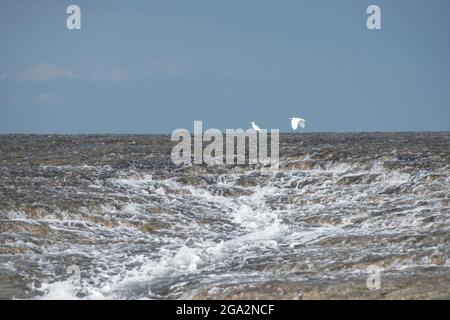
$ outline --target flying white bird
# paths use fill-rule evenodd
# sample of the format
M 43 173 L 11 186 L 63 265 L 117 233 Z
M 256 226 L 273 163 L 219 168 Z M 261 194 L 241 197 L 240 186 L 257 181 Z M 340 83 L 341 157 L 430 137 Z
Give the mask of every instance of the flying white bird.
M 251 122 L 252 128 L 256 131 L 261 131 L 261 128 L 260 130 L 259 126 L 256 125 L 254 121 Z
M 305 128 L 305 126 L 306 120 L 305 120 L 301 118 L 292 117 L 294 118 L 290 118 L 291 122 L 291 125 L 293 130 L 297 130 L 298 126 L 302 127 L 300 128 Z

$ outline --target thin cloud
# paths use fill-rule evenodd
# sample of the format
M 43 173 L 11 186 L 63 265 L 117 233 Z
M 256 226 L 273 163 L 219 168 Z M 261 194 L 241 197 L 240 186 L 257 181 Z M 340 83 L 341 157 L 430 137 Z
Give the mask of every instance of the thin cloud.
M 56 66 L 52 64 L 37 64 L 19 74 L 18 79 L 21 81 L 27 81 L 46 82 L 54 80 L 63 79 L 72 79 L 76 78 L 74 71 L 69 67 L 62 67 Z
M 8 73 L 6 72 L 0 72 L 0 81 L 3 81 L 7 79 L 8 77 Z
M 177 64 L 169 60 L 156 58 L 151 58 L 147 61 L 146 65 L 146 69 L 151 73 L 149 74 L 162 74 L 170 76 L 177 76 L 181 73 Z
M 61 102 L 61 99 L 58 97 L 52 94 L 44 93 L 40 93 L 34 97 L 33 101 L 41 105 L 53 105 L 57 104 Z
M 76 71 L 70 67 L 64 66 L 57 66 L 53 64 L 36 64 L 17 75 L 17 80 L 22 81 L 47 82 L 58 80 L 68 80 L 72 79 L 92 81 L 121 81 L 131 77 L 160 75 L 174 77 L 180 75 L 180 70 L 177 64 L 172 61 L 158 58 L 151 58 L 144 62 L 140 70 L 126 69 L 120 67 L 95 65 L 77 70 Z M 0 73 L 0 81 L 9 75 Z
M 120 81 L 125 79 L 125 72 L 122 68 L 115 67 L 103 68 L 105 67 L 99 68 L 98 67 L 93 70 L 87 78 L 90 80 L 95 81 Z

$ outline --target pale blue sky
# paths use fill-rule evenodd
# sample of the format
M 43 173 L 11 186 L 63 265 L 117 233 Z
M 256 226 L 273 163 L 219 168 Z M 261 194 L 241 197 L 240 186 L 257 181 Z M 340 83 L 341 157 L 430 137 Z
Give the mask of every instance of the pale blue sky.
M 177 128 L 192 129 L 194 120 L 204 120 L 204 128 L 248 128 L 252 119 L 261 127 L 291 131 L 288 118 L 294 115 L 308 119 L 306 132 L 321 131 L 383 131 L 450 130 L 450 1 L 446 0 L 347 0 L 239 1 L 235 0 L 193 1 L 150 0 L 146 1 L 46 1 L 0 0 L 0 133 L 167 133 Z M 369 31 L 366 27 L 366 9 L 369 4 L 378 4 L 382 11 L 382 31 Z M 66 7 L 71 4 L 80 5 L 82 13 L 82 29 L 73 31 L 66 29 Z

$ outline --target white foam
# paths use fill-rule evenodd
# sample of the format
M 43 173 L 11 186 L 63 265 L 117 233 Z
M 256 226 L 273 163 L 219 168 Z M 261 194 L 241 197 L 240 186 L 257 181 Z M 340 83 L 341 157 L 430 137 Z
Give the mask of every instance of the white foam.
M 65 281 L 61 281 L 52 283 L 43 283 L 41 290 L 45 293 L 38 298 L 45 300 L 75 300 L 79 299 L 76 294 L 77 294 L 77 290 L 69 279 Z

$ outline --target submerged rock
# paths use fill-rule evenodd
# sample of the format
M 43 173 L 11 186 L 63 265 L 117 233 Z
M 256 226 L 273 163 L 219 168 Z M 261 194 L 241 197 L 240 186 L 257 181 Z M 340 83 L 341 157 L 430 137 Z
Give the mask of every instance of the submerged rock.
M 375 181 L 376 181 L 376 179 L 380 177 L 380 174 L 359 174 L 355 175 L 348 175 L 341 178 L 337 181 L 337 184 L 343 185 L 347 185 L 365 183 L 371 183 Z

